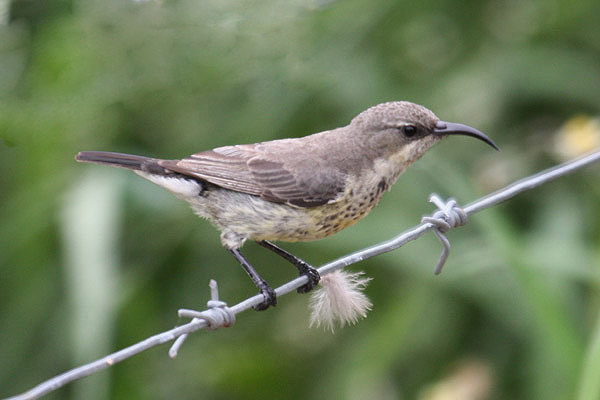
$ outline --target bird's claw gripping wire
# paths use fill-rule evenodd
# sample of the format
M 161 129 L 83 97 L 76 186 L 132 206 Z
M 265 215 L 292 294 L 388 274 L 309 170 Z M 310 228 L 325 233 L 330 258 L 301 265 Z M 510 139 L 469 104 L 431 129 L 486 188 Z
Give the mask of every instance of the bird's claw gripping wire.
M 439 210 L 435 212 L 432 216 L 427 216 L 422 218 L 422 223 L 431 223 L 434 227 L 434 232 L 442 244 L 443 249 L 434 272 L 436 275 L 441 273 L 443 267 L 449 255 L 451 245 L 445 233 L 452 228 L 459 226 L 465 225 L 467 221 L 467 214 L 457 203 L 454 199 L 449 199 L 446 203 L 436 194 L 431 194 L 429 201 L 437 206 Z
M 178 310 L 178 316 L 183 317 L 192 318 L 192 322 L 202 320 L 206 321 L 208 330 L 214 330 L 220 327 L 231 327 L 236 321 L 235 313 L 228 307 L 226 302 L 219 300 L 217 281 L 213 280 L 210 280 L 211 298 L 207 303 L 207 310 L 201 312 L 187 309 L 182 309 Z M 177 338 L 169 350 L 169 355 L 172 359 L 176 357 L 179 349 L 189 334 L 183 334 Z

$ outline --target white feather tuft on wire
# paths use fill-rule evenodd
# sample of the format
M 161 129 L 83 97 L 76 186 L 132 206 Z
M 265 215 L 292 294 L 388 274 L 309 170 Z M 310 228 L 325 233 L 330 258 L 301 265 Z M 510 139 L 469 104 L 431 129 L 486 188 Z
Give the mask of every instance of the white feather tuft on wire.
M 323 276 L 320 282 L 321 286 L 313 291 L 310 302 L 311 313 L 310 322 L 310 326 L 323 327 L 334 332 L 336 322 L 342 327 L 347 324 L 355 324 L 359 318 L 365 318 L 367 313 L 373 305 L 363 292 L 363 290 L 372 278 L 364 277 L 364 271 L 354 273 L 338 270 Z

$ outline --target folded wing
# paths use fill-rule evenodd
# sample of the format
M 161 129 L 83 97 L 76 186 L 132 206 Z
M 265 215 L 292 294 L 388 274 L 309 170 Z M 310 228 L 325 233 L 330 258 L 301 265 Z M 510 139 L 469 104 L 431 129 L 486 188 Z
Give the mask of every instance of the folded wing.
M 270 201 L 288 204 L 304 208 L 317 206 L 335 201 L 344 190 L 346 174 L 327 165 L 323 158 L 309 155 L 300 159 L 292 154 L 286 154 L 280 145 L 274 148 L 265 143 L 259 144 L 228 146 L 195 154 L 181 160 L 161 160 L 158 165 L 173 171 L 200 178 L 218 186 L 231 190 L 258 196 Z

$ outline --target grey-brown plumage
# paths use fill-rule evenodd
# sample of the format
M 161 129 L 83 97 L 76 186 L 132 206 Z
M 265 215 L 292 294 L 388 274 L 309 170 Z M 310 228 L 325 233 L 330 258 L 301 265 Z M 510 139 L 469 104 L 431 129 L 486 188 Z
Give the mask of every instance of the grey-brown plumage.
M 223 147 L 195 154 L 180 160 L 164 160 L 116 153 L 96 152 L 82 152 L 77 155 L 76 160 L 128 168 L 149 180 L 164 187 L 189 203 L 197 214 L 209 220 L 220 230 L 223 245 L 234 254 L 266 297 L 261 309 L 275 304 L 274 294 L 238 250 L 248 238 L 276 252 L 296 265 L 302 274 L 308 274 L 312 279 L 302 291 L 309 291 L 318 281 L 318 273 L 307 264 L 274 245 L 270 241 L 304 241 L 320 239 L 333 234 L 355 223 L 372 209 L 404 170 L 444 136 L 458 134 L 475 137 L 497 148 L 495 144 L 484 134 L 468 126 L 440 121 L 429 109 L 409 102 L 389 102 L 372 107 L 358 115 L 347 126 L 299 138 Z

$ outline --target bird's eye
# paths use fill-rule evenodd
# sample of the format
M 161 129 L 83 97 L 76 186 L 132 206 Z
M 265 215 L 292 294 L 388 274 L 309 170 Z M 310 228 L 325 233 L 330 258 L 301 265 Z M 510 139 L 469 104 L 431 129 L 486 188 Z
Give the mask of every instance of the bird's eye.
M 412 137 L 417 133 L 417 129 L 416 126 L 412 125 L 405 125 L 407 126 L 403 126 L 402 131 L 406 137 Z

